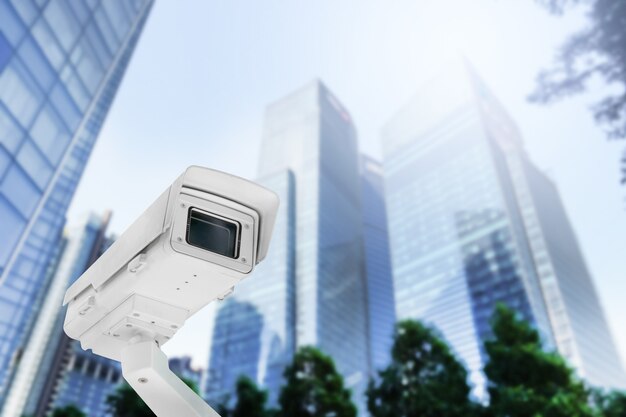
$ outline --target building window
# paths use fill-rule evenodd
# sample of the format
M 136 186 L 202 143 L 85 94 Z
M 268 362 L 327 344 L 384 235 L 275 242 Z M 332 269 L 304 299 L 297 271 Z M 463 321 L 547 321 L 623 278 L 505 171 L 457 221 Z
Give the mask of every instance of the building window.
M 0 187 L 0 191 L 4 194 L 5 198 L 11 202 L 20 212 L 24 217 L 29 218 L 32 216 L 41 195 L 41 193 L 32 181 L 22 169 L 18 165 L 13 165 L 7 173 Z
M 31 135 L 34 141 L 53 166 L 58 166 L 61 158 L 70 140 L 69 132 L 61 119 L 55 111 L 49 106 L 45 106 L 40 113 L 35 122 L 31 131 Z
M 51 28 L 54 28 L 55 33 L 65 51 L 70 52 L 80 32 L 80 26 L 76 20 L 72 12 L 65 3 L 62 3 L 57 0 L 51 0 L 45 10 L 44 15 Z
M 5 266 L 22 232 L 25 225 L 25 221 L 6 199 L 4 199 L 0 194 L 0 216 L 3 220 L 0 223 L 0 236 L 2 236 L 3 243 L 0 247 L 0 266 Z
M 19 122 L 24 126 L 30 125 L 39 107 L 39 103 L 43 102 L 43 95 L 41 90 L 35 81 L 30 75 L 28 71 L 18 58 L 15 56 L 0 75 L 0 91 L 2 91 L 2 100 L 6 106 Z
M 38 149 L 38 148 L 34 146 L 30 140 L 26 140 L 22 146 L 17 156 L 17 159 L 20 164 L 41 190 L 45 189 L 48 182 L 51 178 L 53 174 L 52 168 Z
M 7 40 L 0 30 L 0 74 L 8 62 L 12 53 L 11 47 Z
M 57 70 L 59 69 L 65 60 L 65 54 L 48 25 L 43 18 L 40 18 L 32 29 L 32 33 L 41 48 L 51 64 Z
M 74 364 L 73 370 L 80 372 L 82 370 L 84 363 L 83 357 L 77 356 L 75 361 Z
M 21 44 L 18 51 L 20 57 L 40 86 L 44 91 L 48 91 L 56 79 L 56 74 L 48 60 L 31 36 L 27 36 Z
M 13 8 L 7 1 L 0 1 L 0 32 L 2 32 L 8 42 L 14 46 L 18 44 L 25 32 L 25 27 Z
M 18 147 L 24 134 L 20 127 L 0 102 L 0 144 L 5 146 L 9 153 L 14 153 Z

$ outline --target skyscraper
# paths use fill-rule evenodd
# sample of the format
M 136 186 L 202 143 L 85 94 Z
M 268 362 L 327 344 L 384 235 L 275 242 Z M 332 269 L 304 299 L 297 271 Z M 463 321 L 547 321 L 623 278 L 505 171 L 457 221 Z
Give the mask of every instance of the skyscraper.
M 38 309 L 39 292 L 46 287 L 46 270 L 59 240 L 65 214 L 104 120 L 152 5 L 152 0 L 70 2 L 59 0 L 36 2 L 29 0 L 0 0 L 0 220 L 0 314 L 0 405 L 4 400 L 13 371 L 21 356 L 35 314 Z
M 276 405 L 278 393 L 283 381 L 282 372 L 293 357 L 295 342 L 295 293 L 294 234 L 295 230 L 294 176 L 289 170 L 282 170 L 258 180 L 262 184 L 278 194 L 280 202 L 269 251 L 265 260 L 255 268 L 253 276 L 241 282 L 230 297 L 218 307 L 213 333 L 205 396 L 210 403 L 215 406 L 229 399 L 234 400 L 232 394 L 238 377 L 243 374 L 269 390 L 269 405 Z
M 63 332 L 63 322 L 66 309 L 61 307 L 63 296 L 68 285 L 77 279 L 97 258 L 110 244 L 111 240 L 104 235 L 110 219 L 110 213 L 108 212 L 101 216 L 89 214 L 76 225 L 66 231 L 60 259 L 53 271 L 51 282 L 45 292 L 45 297 L 28 341 L 23 358 L 17 369 L 1 413 L 2 417 L 19 417 L 23 415 L 43 415 L 51 402 L 47 387 L 55 385 L 60 378 L 65 366 L 60 359 L 67 356 L 70 340 Z M 41 402 L 46 404 L 38 414 L 37 409 Z
M 313 345 L 333 357 L 348 386 L 352 388 L 356 405 L 364 411 L 363 393 L 369 372 L 368 359 L 366 288 L 364 276 L 360 198 L 359 160 L 356 131 L 349 113 L 321 82 L 315 81 L 271 105 L 266 110 L 263 141 L 260 155 L 259 176 L 263 177 L 282 169 L 289 169 L 294 175 L 295 203 L 295 288 L 296 346 Z
M 395 307 L 387 224 L 387 219 L 384 196 L 383 181 L 383 173 L 381 164 L 368 156 L 362 155 L 360 164 L 361 178 L 361 199 L 363 222 L 363 237 L 367 290 L 368 330 L 370 365 L 372 372 L 382 369 L 388 365 L 390 358 L 395 320 Z
M 626 375 L 606 320 L 604 312 L 578 242 L 576 234 L 571 225 L 555 184 L 531 163 L 526 159 L 522 159 L 522 167 L 534 206 L 519 204 L 530 213 L 536 212 L 526 220 L 535 257 L 559 352 L 577 369 L 579 375 L 593 385 L 604 387 L 626 389 Z
M 209 404 L 216 408 L 221 405 L 232 405 L 234 398 L 234 390 L 237 379 L 241 376 L 246 376 L 254 380 L 257 380 L 261 350 L 261 332 L 265 323 L 262 316 L 254 305 L 248 302 L 239 301 L 233 297 L 228 299 L 217 310 L 212 337 L 211 352 L 206 387 L 206 399 Z
M 56 324 L 45 348 L 46 353 L 38 367 L 37 372 L 29 391 L 24 413 L 37 417 L 45 417 L 55 408 L 74 405 L 90 416 L 99 417 L 108 415 L 105 401 L 107 397 L 121 381 L 121 365 L 117 362 L 94 354 L 81 348 L 79 341 L 71 339 L 66 335 L 62 328 L 66 310 L 65 306 L 59 312 Z M 103 216 L 89 215 L 87 223 L 77 235 L 68 237 L 68 244 L 54 281 L 69 279 L 66 283 L 65 289 L 77 279 L 110 247 L 115 239 L 106 234 L 111 215 L 108 211 Z M 35 341 L 30 337 L 27 350 L 41 348 L 33 345 Z M 43 321 L 40 317 L 33 333 L 33 337 Z M 11 386 L 13 392 L 20 387 Z M 62 269 L 66 264 L 70 269 Z M 17 372 L 22 371 L 22 364 Z
M 399 318 L 419 318 L 436 325 L 468 367 L 476 396 L 484 397 L 485 382 L 481 370 L 485 360 L 483 341 L 491 335 L 489 323 L 495 303 L 502 301 L 517 311 L 538 329 L 547 348 L 556 347 L 592 384 L 613 385 L 622 380 L 621 367 L 590 278 L 555 187 L 528 159 L 517 127 L 473 71 L 463 64 L 453 64 L 428 83 L 387 125 L 383 132 L 385 182 L 397 313 Z
M 246 375 L 269 390 L 269 403 L 275 406 L 283 379 L 282 374 L 298 346 L 313 345 L 333 357 L 348 386 L 352 389 L 355 403 L 364 411 L 363 394 L 369 371 L 367 312 L 367 292 L 364 274 L 359 159 L 355 130 L 348 112 L 321 82 L 315 81 L 269 106 L 266 113 L 265 127 L 259 167 L 259 182 L 277 193 L 281 202 L 268 257 L 258 266 L 250 280 L 242 282 L 231 296 L 218 310 L 214 328 L 206 388 L 206 398 L 215 405 L 229 396 L 240 373 Z
M 107 411 L 106 399 L 123 380 L 120 363 L 84 350 L 80 346 L 76 341 L 71 341 L 69 345 L 69 354 L 63 372 L 57 380 L 49 404 L 40 403 L 43 407 L 36 415 L 41 417 L 48 416 L 52 410 L 72 405 L 83 411 L 89 417 L 106 417 L 110 415 Z

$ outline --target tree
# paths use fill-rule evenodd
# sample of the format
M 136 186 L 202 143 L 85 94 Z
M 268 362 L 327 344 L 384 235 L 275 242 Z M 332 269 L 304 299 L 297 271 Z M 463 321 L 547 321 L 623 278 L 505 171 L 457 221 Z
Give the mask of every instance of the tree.
M 494 337 L 484 344 L 489 358 L 484 370 L 488 380 L 488 389 L 490 397 L 490 413 L 495 417 L 592 417 L 593 413 L 588 402 L 589 394 L 582 383 L 575 378 L 573 372 L 558 354 L 543 352 L 539 333 L 526 322 L 518 318 L 514 312 L 502 304 L 498 304 L 492 322 Z
M 214 410 L 222 417 L 232 417 L 231 414 L 232 410 L 228 407 L 228 402 L 229 398 L 223 398 L 221 402 L 217 403 L 216 405 L 212 405 Z
M 616 391 L 610 391 L 596 390 L 593 394 L 593 403 L 598 412 L 598 415 L 605 417 L 626 417 L 626 392 Z
M 279 400 L 281 417 L 324 417 L 328 416 L 341 417 L 356 417 L 356 408 L 350 398 L 350 391 L 344 387 L 344 382 L 342 377 L 337 371 L 332 359 L 314 347 L 303 347 L 295 354 L 292 362 L 286 369 L 284 373 L 286 384 L 281 389 Z
M 592 107 L 596 121 L 606 126 L 608 138 L 626 138 L 626 47 L 626 1 L 617 0 L 537 0 L 555 14 L 561 14 L 571 6 L 583 3 L 589 7 L 588 20 L 590 25 L 571 36 L 560 48 L 553 68 L 543 71 L 538 75 L 536 90 L 530 97 L 533 102 L 547 103 L 568 96 L 584 92 L 592 79 L 601 79 L 606 86 L 612 87 L 613 92 L 608 94 Z M 622 184 L 626 184 L 626 152 L 622 159 Z
M 470 388 L 467 382 L 467 373 L 464 367 L 455 357 L 446 343 L 432 329 L 417 321 L 405 320 L 396 324 L 391 364 L 379 373 L 378 380 L 371 380 L 367 391 L 369 412 L 375 417 L 409 416 L 432 417 L 446 416 L 450 417 L 474 415 L 479 407 L 471 403 L 469 399 Z
M 240 376 L 237 381 L 236 386 L 237 401 L 233 410 L 228 413 L 229 417 L 269 417 L 273 413 L 267 410 L 266 406 L 268 395 L 267 391 L 261 389 L 249 378 L 245 376 Z
M 610 137 L 626 138 L 626 51 L 624 47 L 626 43 L 626 3 L 622 1 L 608 0 L 538 0 L 556 14 L 562 14 L 568 7 L 581 3 L 589 4 L 589 26 L 571 36 L 562 46 L 557 55 L 557 61 L 552 69 L 541 72 L 538 77 L 537 89 L 531 98 L 540 102 L 547 102 L 584 91 L 594 76 L 601 78 L 606 84 L 616 84 L 620 91 L 606 97 L 593 108 L 596 120 L 608 124 Z
M 129 384 L 125 382 L 116 388 L 115 392 L 108 396 L 106 400 L 108 413 L 113 417 L 155 417 L 155 415 Z M 182 378 L 183 382 L 195 392 L 198 393 L 198 388 L 194 381 Z
M 73 405 L 69 405 L 61 408 L 57 408 L 52 412 L 51 417 L 87 417 L 85 413 L 83 413 L 80 409 Z

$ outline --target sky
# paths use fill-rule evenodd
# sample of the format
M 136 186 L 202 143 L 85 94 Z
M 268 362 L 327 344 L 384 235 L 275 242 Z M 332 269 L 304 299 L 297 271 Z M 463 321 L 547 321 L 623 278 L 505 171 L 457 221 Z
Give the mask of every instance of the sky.
M 602 129 L 595 125 L 588 109 L 600 92 L 599 86 L 589 94 L 548 106 L 538 106 L 527 101 L 538 71 L 549 66 L 559 45 L 572 33 L 586 24 L 582 10 L 557 18 L 531 0 L 506 1 L 486 0 L 268 0 L 258 1 L 226 0 L 157 0 L 67 216 L 70 224 L 84 212 L 114 210 L 111 232 L 122 233 L 188 165 L 198 164 L 254 179 L 261 140 L 265 106 L 316 78 L 322 79 L 349 110 L 356 125 L 362 152 L 380 158 L 380 129 L 398 109 L 450 60 L 464 54 L 519 125 L 531 159 L 557 183 L 595 282 L 623 361 L 626 357 L 626 326 L 619 326 L 626 312 L 623 296 L 626 292 L 626 187 L 619 187 L 618 159 L 626 142 L 607 142 Z M 212 306 L 193 316 L 165 348 L 169 355 L 191 354 L 197 366 L 206 367 Z

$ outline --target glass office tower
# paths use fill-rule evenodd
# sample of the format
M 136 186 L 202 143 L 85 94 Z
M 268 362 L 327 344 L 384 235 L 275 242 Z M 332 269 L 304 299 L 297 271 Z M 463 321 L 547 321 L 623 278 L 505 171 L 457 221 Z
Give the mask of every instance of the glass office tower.
M 359 160 L 356 132 L 349 113 L 321 82 L 315 81 L 269 106 L 266 111 L 263 140 L 258 174 L 263 177 L 283 168 L 293 171 L 295 190 L 295 252 L 296 346 L 313 345 L 333 357 L 348 386 L 353 389 L 355 402 L 363 413 L 364 407 L 362 394 L 368 378 L 368 358 L 366 288 L 364 276 L 360 198 Z
M 295 234 L 294 176 L 289 170 L 282 170 L 257 181 L 278 194 L 280 202 L 270 247 L 266 259 L 256 266 L 252 276 L 237 285 L 233 294 L 218 306 L 212 339 L 205 395 L 208 402 L 214 406 L 235 399 L 233 395 L 236 380 L 241 375 L 246 375 L 269 391 L 268 403 L 272 406 L 276 405 L 279 390 L 283 382 L 282 372 L 293 357 L 295 342 L 295 253 L 294 240 Z
M 110 244 L 110 240 L 104 236 L 110 219 L 110 213 L 108 212 L 101 216 L 90 214 L 80 221 L 77 226 L 68 229 L 65 233 L 63 248 L 59 261 L 54 269 L 50 285 L 46 290 L 41 309 L 38 314 L 23 356 L 16 371 L 1 414 L 4 417 L 19 417 L 23 415 L 35 415 L 38 402 L 40 401 L 45 387 L 51 381 L 59 378 L 55 375 L 59 372 L 55 359 L 59 345 L 67 339 L 62 328 L 66 309 L 62 307 L 63 296 L 69 284 L 77 279 L 85 270 Z
M 363 222 L 363 237 L 367 292 L 369 345 L 370 365 L 372 372 L 383 369 L 389 364 L 395 320 L 395 307 L 387 224 L 387 219 L 384 196 L 382 167 L 379 162 L 362 154 L 360 163 L 361 177 L 361 198 Z
M 58 380 L 54 395 L 46 413 L 38 415 L 47 416 L 53 409 L 74 405 L 90 417 L 106 417 L 110 415 L 107 411 L 106 399 L 123 380 L 120 363 L 91 353 L 82 349 L 79 343 L 71 342 L 71 354 L 62 378 Z
M 532 198 L 534 206 L 519 204 L 530 213 L 535 212 L 535 217 L 527 220 L 530 238 L 550 315 L 559 352 L 577 369 L 579 375 L 593 385 L 604 387 L 626 389 L 626 375 L 618 352 L 605 318 L 604 312 L 575 234 L 569 220 L 555 184 L 531 163 L 526 159 L 522 159 L 521 164 Z
M 594 351 L 595 360 L 619 373 L 621 368 L 572 230 L 553 185 L 529 161 L 515 124 L 474 73 L 463 64 L 451 65 L 430 82 L 388 123 L 383 132 L 385 180 L 397 316 L 401 318 L 419 318 L 437 326 L 469 369 L 475 395 L 484 399 L 485 381 L 481 370 L 485 360 L 483 341 L 491 335 L 489 323 L 496 302 L 505 302 L 538 329 L 547 348 L 557 347 L 593 384 L 605 385 L 582 367 L 576 352 L 585 346 Z
M 2 239 L 0 243 L 0 404 L 4 401 L 12 373 L 22 354 L 37 305 L 39 291 L 46 287 L 46 269 L 59 240 L 64 217 L 106 114 L 110 106 L 152 5 L 152 0 L 71 1 L 61 0 L 0 0 L 0 235 Z
M 56 323 L 48 340 L 44 355 L 40 363 L 29 390 L 25 391 L 28 395 L 24 410 L 25 414 L 35 417 L 45 417 L 55 408 L 73 404 L 90 416 L 106 416 L 105 399 L 121 381 L 121 370 L 118 362 L 94 354 L 90 351 L 83 351 L 79 341 L 70 339 L 63 330 L 66 306 L 58 311 Z M 114 238 L 106 234 L 111 215 L 107 212 L 102 216 L 90 215 L 87 224 L 78 236 L 68 238 L 68 245 L 54 279 L 53 284 L 58 280 L 65 281 L 65 289 L 83 274 L 114 242 Z M 38 318 L 38 322 L 28 343 L 27 352 L 32 349 L 40 349 L 33 339 L 40 326 L 47 319 Z M 18 369 L 18 378 L 25 364 L 23 362 Z M 11 386 L 11 393 L 20 387 Z M 74 241 L 78 237 L 80 241 L 77 245 Z M 32 364 L 28 364 L 26 369 L 32 368 Z
M 261 351 L 261 332 L 265 323 L 262 316 L 254 304 L 240 301 L 230 296 L 219 308 L 216 315 L 212 337 L 211 349 L 207 379 L 205 399 L 212 407 L 217 408 L 221 405 L 233 406 L 235 399 L 234 393 L 237 379 L 241 376 L 246 376 L 254 380 L 258 374 Z

